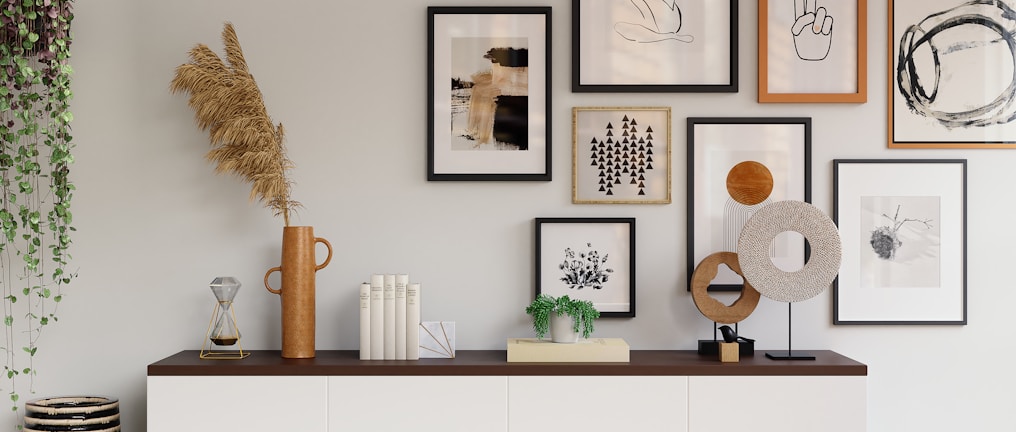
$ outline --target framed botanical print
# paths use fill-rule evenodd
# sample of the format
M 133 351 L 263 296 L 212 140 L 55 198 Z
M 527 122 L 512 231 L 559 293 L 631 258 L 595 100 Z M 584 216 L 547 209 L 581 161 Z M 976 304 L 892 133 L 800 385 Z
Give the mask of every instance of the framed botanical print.
M 658 204 L 669 204 L 671 200 L 671 109 L 667 107 L 623 107 L 614 108 L 592 107 L 574 107 L 573 112 L 573 203 Z
M 550 48 L 551 23 L 549 7 L 428 7 L 428 181 L 551 181 L 551 99 L 549 88 L 551 73 Z
M 834 160 L 834 217 L 842 239 L 843 251 L 840 273 L 834 284 L 834 324 L 966 324 L 966 160 L 883 160 Z
M 738 92 L 738 0 L 572 0 L 572 92 Z
M 536 218 L 535 223 L 536 245 L 535 261 L 536 265 L 535 298 L 542 294 L 558 297 L 566 295 L 573 299 L 591 301 L 602 317 L 635 317 L 635 218 Z
M 1016 148 L 1016 36 L 1013 24 L 1016 14 L 1010 1 L 933 0 L 888 0 L 888 61 L 888 140 L 890 148 Z
M 690 279 L 697 264 L 715 252 L 736 252 L 739 236 L 744 225 L 755 212 L 771 203 L 787 200 L 811 202 L 811 118 L 730 118 L 688 118 L 687 123 L 687 188 L 688 206 L 687 233 L 687 272 Z M 800 233 L 786 232 L 777 237 L 772 246 L 772 263 L 785 271 L 794 271 L 803 267 L 807 253 L 806 241 Z M 722 265 L 708 289 L 716 291 L 740 291 L 744 278 Z

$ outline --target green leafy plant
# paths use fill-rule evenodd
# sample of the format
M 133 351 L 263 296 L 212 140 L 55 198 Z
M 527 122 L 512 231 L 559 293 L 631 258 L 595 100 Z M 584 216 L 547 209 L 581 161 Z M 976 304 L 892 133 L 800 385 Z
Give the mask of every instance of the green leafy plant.
M 591 302 L 586 300 L 574 300 L 565 295 L 558 298 L 541 293 L 525 310 L 527 314 L 533 316 L 533 328 L 538 338 L 543 338 L 549 331 L 551 313 L 571 316 L 573 331 L 582 333 L 584 338 L 588 338 L 594 330 L 594 322 L 600 315 Z
M 72 0 L 0 0 L 0 180 L 0 283 L 3 289 L 3 320 L 5 333 L 3 372 L 10 382 L 9 391 L 13 411 L 17 411 L 19 378 L 26 377 L 30 389 L 34 388 L 33 378 L 36 374 L 33 361 L 38 352 L 38 342 L 43 328 L 57 320 L 56 307 L 62 298 L 61 289 L 75 275 L 67 271 L 72 228 L 71 199 L 75 188 L 69 178 L 73 149 L 70 123 L 74 119 L 69 108 L 72 69 L 69 64 L 71 39 Z

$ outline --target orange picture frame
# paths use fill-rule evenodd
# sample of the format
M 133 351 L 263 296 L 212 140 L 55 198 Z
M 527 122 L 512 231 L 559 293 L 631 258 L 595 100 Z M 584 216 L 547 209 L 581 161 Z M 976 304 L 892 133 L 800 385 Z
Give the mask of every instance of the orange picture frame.
M 758 103 L 867 103 L 867 0 L 854 0 L 853 4 L 846 0 L 759 0 L 758 27 Z

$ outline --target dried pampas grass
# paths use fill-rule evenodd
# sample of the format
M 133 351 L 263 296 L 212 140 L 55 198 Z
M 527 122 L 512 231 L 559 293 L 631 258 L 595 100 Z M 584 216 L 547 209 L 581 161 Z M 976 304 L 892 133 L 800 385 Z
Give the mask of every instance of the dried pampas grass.
M 186 92 L 190 93 L 189 104 L 195 111 L 195 119 L 200 129 L 208 131 L 212 148 L 207 155 L 208 159 L 217 163 L 216 172 L 236 174 L 252 185 L 250 199 L 259 201 L 284 218 L 285 225 L 289 227 L 289 214 L 301 205 L 291 199 L 291 184 L 286 173 L 294 166 L 286 155 L 284 144 L 284 130 L 281 123 L 275 126 L 267 113 L 262 94 L 248 68 L 239 42 L 232 24 L 227 22 L 224 27 L 222 38 L 225 47 L 227 64 L 204 44 L 199 44 L 189 51 L 190 62 L 179 66 L 170 87 L 172 93 Z

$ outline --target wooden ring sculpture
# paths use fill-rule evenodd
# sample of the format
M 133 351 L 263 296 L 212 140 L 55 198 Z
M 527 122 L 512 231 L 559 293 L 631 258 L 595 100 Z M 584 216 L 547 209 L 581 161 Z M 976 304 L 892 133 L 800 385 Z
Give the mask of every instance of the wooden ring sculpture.
M 738 240 L 737 255 L 743 277 L 748 281 L 765 297 L 782 302 L 795 302 L 809 299 L 821 293 L 833 280 L 838 273 L 841 260 L 841 241 L 835 224 L 820 210 L 808 203 L 787 200 L 774 203 L 761 208 L 745 225 Z M 802 269 L 792 272 L 787 272 L 775 266 L 770 257 L 770 247 L 776 236 L 787 231 L 798 232 L 804 236 L 811 248 L 810 257 Z
M 707 291 L 709 284 L 717 276 L 719 264 L 725 264 L 738 275 L 742 275 L 736 252 L 718 252 L 710 255 L 701 261 L 694 271 L 691 282 L 691 292 L 695 305 L 704 316 L 716 322 L 726 324 L 733 324 L 741 321 L 748 317 L 755 309 L 760 299 L 760 293 L 745 279 L 740 295 L 734 303 L 728 306 L 709 295 Z

